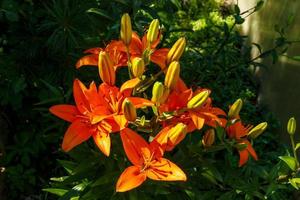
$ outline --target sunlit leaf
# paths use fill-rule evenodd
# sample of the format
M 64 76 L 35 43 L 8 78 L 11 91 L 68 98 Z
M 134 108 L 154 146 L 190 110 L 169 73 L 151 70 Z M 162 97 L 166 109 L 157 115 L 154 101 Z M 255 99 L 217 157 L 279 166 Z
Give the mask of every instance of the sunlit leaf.
M 42 191 L 48 192 L 59 196 L 62 196 L 68 192 L 68 190 L 56 188 L 44 188 L 46 189 L 42 189 Z
M 291 170 L 295 171 L 297 166 L 297 164 L 295 158 L 290 156 L 280 156 L 279 158 L 287 164 Z

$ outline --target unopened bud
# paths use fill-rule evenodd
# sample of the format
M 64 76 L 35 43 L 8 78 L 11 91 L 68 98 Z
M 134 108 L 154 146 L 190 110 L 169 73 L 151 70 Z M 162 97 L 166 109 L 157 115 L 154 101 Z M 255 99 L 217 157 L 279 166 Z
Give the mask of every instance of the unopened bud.
M 120 35 L 121 39 L 127 47 L 130 43 L 132 38 L 132 30 L 131 21 L 130 17 L 128 13 L 127 13 L 123 14 L 123 15 L 121 19 L 121 26 Z
M 133 122 L 136 120 L 137 116 L 136 109 L 130 100 L 126 98 L 123 102 L 122 106 L 123 112 L 124 115 L 127 120 Z
M 141 58 L 137 57 L 133 59 L 132 64 L 132 72 L 135 78 L 136 77 L 140 77 L 142 76 L 144 72 L 145 66 L 144 60 Z
M 164 85 L 160 82 L 155 82 L 153 86 L 152 93 L 152 97 L 151 101 L 154 103 L 160 103 L 160 100 L 163 95 L 164 91 Z
M 169 151 L 171 150 L 185 138 L 187 131 L 187 127 L 186 125 L 182 123 L 178 123 L 177 125 L 169 130 L 168 137 L 168 144 L 166 150 Z
M 290 135 L 294 135 L 296 130 L 296 121 L 294 117 L 293 117 L 289 119 L 287 126 L 287 130 Z
M 238 116 L 241 109 L 243 105 L 243 101 L 241 99 L 237 99 L 239 100 L 236 100 L 232 106 L 231 106 L 229 111 L 228 113 L 228 117 L 232 119 L 232 118 L 236 118 Z
M 154 21 L 153 19 L 149 27 L 149 29 L 147 35 L 147 41 L 151 44 L 155 41 L 157 40 L 159 32 L 159 21 L 158 19 L 154 19 Z
M 175 61 L 173 61 L 169 66 L 167 70 L 167 72 L 165 78 L 165 86 L 171 89 L 174 89 L 179 78 L 180 72 L 180 66 L 179 62 Z
M 184 37 L 180 37 L 182 38 L 179 38 L 171 48 L 167 55 L 166 63 L 167 65 L 174 61 L 179 61 L 179 60 L 183 53 L 185 49 L 186 45 L 186 41 Z
M 214 143 L 215 139 L 215 131 L 214 129 L 210 129 L 206 131 L 203 137 L 202 142 L 203 146 L 205 147 L 209 147 Z
M 114 68 L 113 63 L 110 58 L 108 53 L 107 53 L 104 51 L 103 51 L 99 53 L 99 57 L 98 64 L 99 73 L 101 80 L 109 85 L 114 85 L 115 83 L 115 72 Z
M 261 123 L 256 126 L 249 131 L 248 136 L 249 137 L 253 139 L 257 138 L 260 135 L 265 131 L 268 125 L 267 122 L 262 122 L 264 123 Z
M 207 90 L 205 90 L 196 95 L 190 100 L 188 101 L 187 106 L 188 109 L 195 109 L 199 108 L 205 103 L 209 96 L 209 91 Z
M 160 99 L 160 103 L 165 103 L 165 102 L 168 98 L 170 91 L 170 89 L 164 86 L 164 89 L 162 97 Z

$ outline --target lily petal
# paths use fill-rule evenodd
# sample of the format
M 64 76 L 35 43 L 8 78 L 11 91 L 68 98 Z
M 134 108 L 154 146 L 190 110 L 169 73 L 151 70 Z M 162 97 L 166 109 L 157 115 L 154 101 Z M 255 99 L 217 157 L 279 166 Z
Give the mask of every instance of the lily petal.
M 132 102 L 135 107 L 136 108 L 140 108 L 146 106 L 150 106 L 154 105 L 153 102 L 152 102 L 149 100 L 143 98 L 137 97 L 128 97 L 128 99 Z
M 86 111 L 88 111 L 90 105 L 84 93 L 87 89 L 81 81 L 77 79 L 75 79 L 73 83 L 73 93 L 76 104 L 76 105 L 78 109 L 82 114 L 86 114 Z
M 54 105 L 56 106 L 52 106 L 49 110 L 50 112 L 60 118 L 65 120 L 69 122 L 74 122 L 72 121 L 76 120 L 76 115 L 80 115 L 80 113 L 76 107 L 77 106 L 69 105 Z
M 127 125 L 128 121 L 126 119 L 124 115 L 114 115 L 113 117 L 115 121 L 119 126 L 120 131 L 121 130 L 124 129 Z
M 166 67 L 166 57 L 169 51 L 169 49 L 167 48 L 161 48 L 163 49 L 158 49 L 153 52 L 150 57 L 150 60 L 154 63 L 158 65 L 161 69 L 165 69 Z
M 258 157 L 254 149 L 251 144 L 248 140 L 244 140 L 244 141 L 247 145 L 247 148 L 246 149 L 250 154 L 253 158 L 253 159 L 258 160 Z
M 159 152 L 156 152 L 160 154 L 160 157 L 162 157 L 168 145 L 169 130 L 174 126 L 167 126 L 164 128 L 158 133 L 150 144 L 151 148 L 154 150 L 159 150 Z
M 117 192 L 123 192 L 128 191 L 141 185 L 146 179 L 146 174 L 140 172 L 140 167 L 135 166 L 131 166 L 127 168 L 126 168 L 119 178 L 117 182 L 116 189 Z
M 249 158 L 249 154 L 247 150 L 248 149 L 244 149 L 244 150 L 239 151 L 240 160 L 239 161 L 239 167 L 240 167 L 247 163 L 247 162 Z
M 102 51 L 103 51 L 103 48 L 97 47 L 93 47 L 95 48 L 91 48 L 84 51 L 84 53 L 98 54 L 97 55 Z
M 89 126 L 85 123 L 79 120 L 76 120 L 70 125 L 66 132 L 64 136 L 62 145 L 62 149 L 67 152 L 69 151 L 76 146 L 87 140 L 91 137 L 92 133 L 92 132 Z
M 96 54 L 92 54 L 84 56 L 77 61 L 75 65 L 76 67 L 76 69 L 78 69 L 83 66 L 88 65 L 93 66 L 97 66 L 98 64 L 98 55 Z
M 140 135 L 128 128 L 124 128 L 120 133 L 124 149 L 125 152 L 128 158 L 131 162 L 133 164 L 137 166 L 140 166 L 143 162 L 143 157 L 145 158 L 149 158 L 151 153 L 150 150 L 148 143 L 143 139 Z
M 120 87 L 120 91 L 122 94 L 125 90 L 129 90 L 132 89 L 137 86 L 140 82 L 141 80 L 138 78 L 135 78 L 131 79 L 122 84 L 121 89 Z
M 188 89 L 188 88 L 184 82 L 181 78 L 179 78 L 176 84 L 175 89 L 177 92 L 182 92 Z
M 97 132 L 93 134 L 93 138 L 95 143 L 98 147 L 103 153 L 104 155 L 109 156 L 110 154 L 111 143 L 110 134 L 106 132 L 100 131 Z
M 185 174 L 178 166 L 167 159 L 163 158 L 162 158 L 158 161 L 156 161 L 152 163 L 150 167 L 147 171 L 147 177 L 154 180 L 165 181 L 186 181 L 187 179 L 186 175 Z
M 199 116 L 194 112 L 190 111 L 190 115 L 193 122 L 197 129 L 199 130 L 203 127 L 205 120 L 205 119 Z

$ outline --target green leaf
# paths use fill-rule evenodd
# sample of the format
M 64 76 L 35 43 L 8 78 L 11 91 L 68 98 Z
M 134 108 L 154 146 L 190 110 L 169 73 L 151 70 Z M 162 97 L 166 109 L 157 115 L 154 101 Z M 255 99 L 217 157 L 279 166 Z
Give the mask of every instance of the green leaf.
M 297 182 L 294 180 L 297 178 L 292 178 L 294 179 L 289 179 L 289 182 L 294 188 L 298 190 L 299 188 Z
M 76 163 L 70 161 L 62 160 L 58 160 L 58 161 L 64 168 L 69 174 L 71 174 L 73 170 L 74 170 L 77 165 Z
M 297 143 L 295 147 L 295 151 L 300 147 L 300 143 Z
M 225 132 L 224 130 L 221 126 L 217 126 L 216 128 L 216 132 L 217 136 L 220 141 L 223 141 L 224 136 Z
M 114 21 L 114 19 L 106 13 L 106 11 L 96 8 L 91 8 L 86 11 L 88 13 L 93 13 L 101 16 L 112 21 Z
M 280 156 L 279 158 L 287 164 L 291 170 L 295 171 L 297 166 L 297 164 L 295 158 L 290 156 Z
M 49 83 L 41 79 L 39 80 L 52 92 L 54 96 L 59 97 L 63 96 L 60 89 L 59 89 L 55 87 Z
M 240 13 L 240 9 L 238 5 L 235 5 L 234 8 L 235 13 L 239 15 Z
M 177 8 L 179 11 L 181 8 L 181 4 L 179 0 L 171 0 L 171 1 Z
M 264 4 L 264 2 L 265 1 L 261 0 L 256 4 L 254 12 L 255 11 L 257 11 L 261 9 Z
M 68 190 L 56 188 L 44 188 L 46 189 L 42 189 L 42 191 L 48 192 L 59 196 L 62 196 L 68 192 Z
M 245 19 L 240 16 L 240 15 L 236 15 L 234 16 L 236 24 L 243 24 L 245 20 Z
M 62 182 L 67 178 L 69 177 L 67 176 L 63 176 L 61 177 L 53 177 L 49 179 L 52 181 L 58 182 Z
M 288 57 L 291 58 L 292 60 L 299 61 L 300 61 L 300 56 L 294 56 L 292 57 Z
M 119 174 L 119 172 L 110 172 L 112 173 L 107 173 L 95 181 L 92 185 L 92 187 L 93 187 L 106 184 L 111 183 L 111 181 L 117 178 Z

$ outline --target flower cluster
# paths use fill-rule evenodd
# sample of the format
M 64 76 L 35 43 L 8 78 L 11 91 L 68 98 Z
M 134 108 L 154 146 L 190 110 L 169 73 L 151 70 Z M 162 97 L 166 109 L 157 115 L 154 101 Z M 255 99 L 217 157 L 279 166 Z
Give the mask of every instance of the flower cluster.
M 240 167 L 246 163 L 250 154 L 256 160 L 257 156 L 248 138 L 255 138 L 266 129 L 267 124 L 263 123 L 253 128 L 249 126 L 244 126 L 239 116 L 242 105 L 242 100 L 238 100 L 230 107 L 228 115 L 221 109 L 213 106 L 210 89 L 200 88 L 195 90 L 188 88 L 180 76 L 180 58 L 185 51 L 186 43 L 185 38 L 180 38 L 170 49 L 166 48 L 156 49 L 162 36 L 158 19 L 152 21 L 147 32 L 141 39 L 136 32 L 132 31 L 131 21 L 128 14 L 123 14 L 121 21 L 120 40 L 111 41 L 105 48 L 93 48 L 85 51 L 88 55 L 81 58 L 76 64 L 76 68 L 88 65 L 98 67 L 102 83 L 98 86 L 92 81 L 88 88 L 77 78 L 73 84 L 73 90 L 75 105 L 55 105 L 50 108 L 51 113 L 71 123 L 63 138 L 62 149 L 67 152 L 92 137 L 96 145 L 105 156 L 110 155 L 112 133 L 120 133 L 124 150 L 132 166 L 126 168 L 117 181 L 116 190 L 122 192 L 130 190 L 139 186 L 148 178 L 161 181 L 185 181 L 187 178 L 184 172 L 175 164 L 164 157 L 165 152 L 171 151 L 190 133 L 201 129 L 205 126 L 210 127 L 203 136 L 202 143 L 205 148 L 209 148 L 215 141 L 215 128 L 220 127 L 227 131 L 228 138 L 236 142 L 236 146 L 240 155 Z M 118 67 L 128 66 L 129 79 L 119 87 L 115 86 Z M 160 72 L 149 77 L 144 74 L 151 62 L 160 68 Z M 139 116 L 144 110 L 152 110 L 152 118 L 147 120 L 144 115 Z M 152 88 L 152 97 L 148 99 L 146 91 Z M 147 134 L 148 141 L 144 139 L 143 129 Z M 164 82 L 156 81 L 164 75 Z

